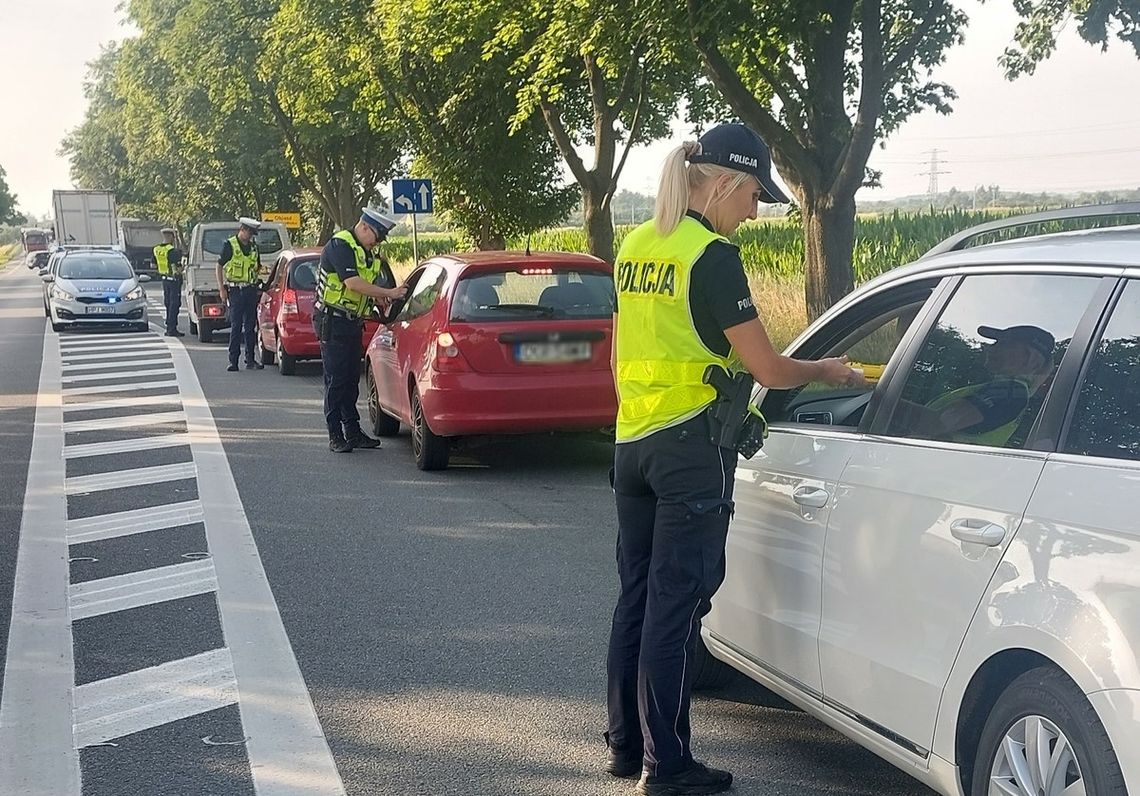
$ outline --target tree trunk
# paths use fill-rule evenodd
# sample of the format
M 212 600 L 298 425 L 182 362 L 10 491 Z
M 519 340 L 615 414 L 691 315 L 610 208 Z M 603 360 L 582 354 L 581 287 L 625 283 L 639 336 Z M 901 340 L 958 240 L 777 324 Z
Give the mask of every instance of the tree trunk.
M 805 243 L 805 297 L 809 321 L 814 320 L 854 288 L 852 260 L 855 223 L 855 202 L 853 196 L 839 197 L 805 191 L 802 213 L 802 220 Z
M 589 253 L 610 263 L 614 263 L 614 233 L 611 208 L 606 199 L 606 191 L 582 182 L 581 186 L 584 205 L 584 217 L 587 241 L 587 249 Z
M 336 226 L 334 219 L 329 215 L 327 211 L 322 211 L 322 217 L 318 240 L 318 245 L 323 246 L 331 238 L 334 233 Z
M 484 220 L 479 223 L 477 230 L 475 243 L 477 250 L 482 251 L 501 250 L 505 249 L 505 240 L 502 234 L 493 229 L 489 221 Z

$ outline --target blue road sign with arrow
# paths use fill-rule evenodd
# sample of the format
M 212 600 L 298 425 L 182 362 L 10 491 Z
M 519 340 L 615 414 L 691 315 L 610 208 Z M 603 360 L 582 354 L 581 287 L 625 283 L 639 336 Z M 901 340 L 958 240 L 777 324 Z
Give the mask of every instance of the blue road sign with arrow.
M 432 183 L 430 179 L 398 179 L 392 181 L 393 208 L 396 213 L 407 214 L 427 214 L 433 212 L 433 200 Z

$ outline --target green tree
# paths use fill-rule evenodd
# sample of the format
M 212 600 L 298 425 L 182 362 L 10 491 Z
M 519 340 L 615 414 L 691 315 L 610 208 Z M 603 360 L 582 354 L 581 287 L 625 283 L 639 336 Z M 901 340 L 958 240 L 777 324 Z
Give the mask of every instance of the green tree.
M 800 206 L 805 243 L 806 295 L 809 316 L 816 317 L 853 288 L 854 194 L 871 176 L 865 165 L 876 141 L 890 135 L 907 117 L 928 107 L 947 114 L 955 94 L 949 86 L 929 79 L 932 69 L 943 61 L 947 49 L 960 41 L 966 17 L 945 0 L 684 0 L 682 29 L 686 26 L 703 58 L 708 74 L 741 120 L 758 132 L 772 148 L 774 164 Z M 675 0 L 663 0 L 663 6 L 673 10 Z
M 442 219 L 463 231 L 479 249 L 502 249 L 506 239 L 542 229 L 562 221 L 578 201 L 577 187 L 562 185 L 558 155 L 542 121 L 533 117 L 522 121 L 512 133 L 510 120 L 516 109 L 515 96 L 522 81 L 510 71 L 517 54 L 499 48 L 484 55 L 483 44 L 493 33 L 499 18 L 487 9 L 464 2 L 421 1 L 404 4 L 388 13 L 379 33 L 382 55 L 376 62 L 374 86 L 388 97 L 388 104 L 408 128 L 415 157 L 414 173 L 433 177 Z
M 630 147 L 666 136 L 681 97 L 699 82 L 695 59 L 685 57 L 690 48 L 687 41 L 676 36 L 669 20 L 651 0 L 503 0 L 496 11 L 500 20 L 495 37 L 488 43 L 488 52 L 521 52 L 513 68 L 526 78 L 518 93 L 518 107 L 512 122 L 516 131 L 537 113 L 542 117 L 567 165 L 581 189 L 588 251 L 610 261 L 614 260 L 614 236 L 611 205 Z M 593 165 L 587 165 L 575 148 L 583 144 L 593 147 Z
M 1016 28 L 1015 37 L 1016 46 L 1007 48 L 1000 60 L 1010 78 L 1033 73 L 1037 65 L 1055 52 L 1057 34 L 1072 21 L 1076 21 L 1077 32 L 1088 43 L 1098 45 L 1105 51 L 1112 36 L 1131 45 L 1140 57 L 1140 4 L 1133 0 L 1014 0 L 1014 7 L 1023 18 Z
M 16 196 L 10 193 L 9 187 L 6 181 L 6 171 L 0 166 L 0 224 L 7 224 L 16 225 L 24 223 L 26 220 L 25 216 L 17 212 L 16 207 Z

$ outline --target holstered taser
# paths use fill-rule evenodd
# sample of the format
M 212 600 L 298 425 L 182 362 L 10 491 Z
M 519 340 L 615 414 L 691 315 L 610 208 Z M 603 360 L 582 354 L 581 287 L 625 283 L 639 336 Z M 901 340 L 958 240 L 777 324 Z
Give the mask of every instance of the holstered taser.
M 755 380 L 745 371 L 732 376 L 720 366 L 711 365 L 704 371 L 703 382 L 716 390 L 717 398 L 709 410 L 712 441 L 720 446 L 736 450 L 743 458 L 750 459 L 760 449 L 767 434 L 767 425 L 763 416 L 751 402 L 751 395 Z

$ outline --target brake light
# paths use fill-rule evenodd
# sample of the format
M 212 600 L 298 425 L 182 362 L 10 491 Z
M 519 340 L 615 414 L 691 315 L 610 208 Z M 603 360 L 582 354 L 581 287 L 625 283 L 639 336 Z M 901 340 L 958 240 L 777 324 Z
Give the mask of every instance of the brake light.
M 471 369 L 459 348 L 452 333 L 444 331 L 438 335 L 435 342 L 435 353 L 434 362 L 436 370 L 442 372 L 467 371 Z
M 554 275 L 554 268 L 524 268 L 520 273 L 524 275 Z
M 203 306 L 203 314 L 207 317 L 222 317 L 225 312 L 225 308 L 221 305 L 211 304 Z
M 282 294 L 281 314 L 290 315 L 298 314 L 297 293 L 295 289 L 291 288 L 286 288 Z

